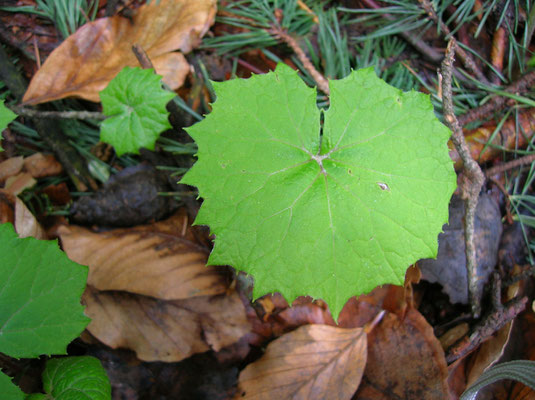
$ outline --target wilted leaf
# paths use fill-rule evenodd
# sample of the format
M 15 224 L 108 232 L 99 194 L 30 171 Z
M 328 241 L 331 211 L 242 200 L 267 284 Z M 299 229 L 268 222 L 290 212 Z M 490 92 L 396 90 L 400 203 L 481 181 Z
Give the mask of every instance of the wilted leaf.
M 355 400 L 363 399 L 386 400 L 396 399 L 401 400 L 433 400 L 449 398 L 449 390 L 446 382 L 448 374 L 444 353 L 438 340 L 434 335 L 433 329 L 419 312 L 410 308 L 402 320 L 396 314 L 387 313 L 379 325 L 374 328 L 368 335 L 368 361 L 361 386 L 355 396 Z
M 88 229 L 75 226 L 61 226 L 58 231 L 65 251 L 72 260 L 89 266 L 88 284 L 99 290 L 120 290 L 158 298 L 172 300 L 223 293 L 226 289 L 226 272 L 224 268 L 210 267 L 205 266 L 209 251 L 196 238 L 189 224 L 187 215 L 183 212 L 155 224 L 96 233 Z
M 17 197 L 15 199 L 15 224 L 14 222 L 15 229 L 18 234 L 20 238 L 31 237 L 38 239 L 47 239 L 45 232 L 35 217 L 31 212 L 26 206 L 22 200 Z
M 112 145 L 119 156 L 125 153 L 132 153 L 139 154 L 139 148 L 145 148 L 154 151 L 155 143 L 163 131 L 171 127 L 165 106 L 176 94 L 163 89 L 161 85 L 161 76 L 154 74 L 153 69 L 146 69 L 125 67 L 100 94 L 103 108 L 103 113 L 109 117 L 101 123 L 101 140 Z
M 83 298 L 87 306 L 86 313 L 92 320 L 87 329 L 102 342 L 113 348 L 127 348 L 136 352 L 138 358 L 145 361 L 156 361 L 177 362 L 194 354 L 212 350 L 217 351 L 238 341 L 251 328 L 245 316 L 245 309 L 237 293 L 232 292 L 228 294 L 213 296 L 201 296 L 183 300 L 165 301 L 123 292 L 98 292 L 89 286 Z
M 74 96 L 97 102 L 100 100 L 98 94 L 116 76 L 123 67 L 140 65 L 131 50 L 133 44 L 138 44 L 144 49 L 155 66 L 156 72 L 164 76 L 164 81 L 172 84 L 172 89 L 180 86 L 189 71 L 189 67 L 182 53 L 169 53 L 176 50 L 186 53 L 198 44 L 201 38 L 213 22 L 216 9 L 216 0 L 160 0 L 159 2 L 153 1 L 139 8 L 131 21 L 120 15 L 104 18 L 85 24 L 74 34 L 70 36 L 52 53 L 34 76 L 23 99 L 29 105 Z
M 366 342 L 366 334 L 363 328 L 346 329 L 323 325 L 306 325 L 282 336 L 269 344 L 262 358 L 246 367 L 240 374 L 238 392 L 235 399 L 281 400 L 292 399 L 314 400 L 327 399 L 337 400 L 349 399 L 358 388 L 366 362 L 367 355 Z

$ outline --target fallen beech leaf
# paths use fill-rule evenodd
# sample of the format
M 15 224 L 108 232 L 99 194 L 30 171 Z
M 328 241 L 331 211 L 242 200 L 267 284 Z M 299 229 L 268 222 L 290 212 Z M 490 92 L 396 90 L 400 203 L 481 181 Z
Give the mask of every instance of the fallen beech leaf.
M 186 53 L 196 46 L 214 20 L 216 8 L 216 0 L 160 0 L 159 2 L 153 1 L 139 8 L 132 20 L 118 15 L 108 18 L 102 18 L 84 25 L 53 51 L 43 65 L 34 76 L 22 101 L 27 104 L 36 104 L 72 96 L 76 96 L 96 102 L 100 101 L 98 95 L 124 66 L 139 66 L 131 49 L 134 44 L 140 45 L 147 53 L 154 65 L 156 72 L 164 77 L 163 81 L 175 89 L 182 84 L 189 70 L 189 66 L 182 53 L 169 53 L 176 50 Z
M 4 161 L 0 162 L 0 183 L 3 183 L 8 178 L 19 173 L 22 169 L 24 164 L 24 158 L 21 156 L 9 158 Z
M 44 155 L 41 153 L 36 153 L 24 159 L 24 167 L 27 172 L 34 178 L 41 178 L 51 176 L 59 175 L 63 170 L 62 165 L 56 160 L 54 156 L 50 154 Z
M 28 172 L 22 172 L 16 175 L 11 176 L 6 180 L 4 189 L 15 195 L 19 195 L 21 193 L 26 189 L 33 187 L 37 182 Z
M 127 348 L 136 352 L 138 358 L 145 361 L 154 361 L 177 362 L 194 354 L 212 350 L 217 351 L 236 342 L 251 329 L 246 317 L 244 306 L 236 292 L 215 296 L 203 296 L 182 300 L 168 301 L 158 300 L 148 297 L 121 292 L 99 292 L 88 286 L 82 300 L 86 305 L 86 315 L 92 319 L 87 328 L 91 334 L 107 345 L 113 348 Z
M 40 240 L 47 239 L 46 233 L 45 232 L 35 217 L 22 201 L 17 197 L 15 197 L 15 222 L 14 226 L 16 231 L 21 238 L 29 237 L 33 237 Z
M 360 384 L 367 357 L 366 334 L 363 328 L 346 329 L 323 325 L 306 325 L 282 336 L 269 344 L 262 358 L 246 367 L 240 374 L 238 392 L 235 399 L 283 400 L 288 399 L 350 399 Z
M 409 308 L 403 319 L 392 313 L 387 313 L 381 322 L 368 335 L 368 360 L 361 386 L 353 399 L 396 400 L 424 400 L 449 399 L 449 391 L 447 383 L 448 372 L 444 353 L 438 340 L 434 335 L 433 329 L 419 312 Z
M 484 152 L 482 152 L 486 144 L 492 136 L 496 128 L 495 124 L 485 125 L 472 130 L 465 131 L 464 134 L 472 157 L 478 162 L 483 163 L 491 160 L 502 154 L 501 145 L 507 149 L 524 148 L 531 140 L 535 132 L 535 110 L 531 109 L 525 112 L 519 112 L 517 118 L 516 113 L 504 123 L 495 137 L 491 145 L 487 146 Z M 450 156 L 455 163 L 455 168 L 460 168 L 461 164 L 459 155 L 450 143 Z M 521 131 L 521 135 L 516 133 Z
M 88 284 L 99 290 L 121 290 L 167 300 L 172 300 L 224 293 L 226 289 L 226 268 L 205 266 L 209 250 L 197 241 L 188 222 L 187 214 L 183 211 L 161 222 L 148 225 L 97 233 L 85 228 L 74 226 L 62 226 L 58 230 L 64 249 L 71 260 L 89 266 Z

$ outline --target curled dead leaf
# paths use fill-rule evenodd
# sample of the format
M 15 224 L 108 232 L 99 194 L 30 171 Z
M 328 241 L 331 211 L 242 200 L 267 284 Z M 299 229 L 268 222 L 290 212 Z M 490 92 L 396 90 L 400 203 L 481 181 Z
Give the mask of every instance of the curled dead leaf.
M 113 348 L 126 348 L 135 351 L 138 358 L 145 361 L 155 361 L 176 362 L 195 354 L 211 350 L 218 351 L 225 347 L 235 343 L 250 330 L 250 325 L 245 315 L 245 308 L 237 293 L 233 291 L 226 294 L 214 296 L 201 296 L 183 300 L 165 301 L 143 296 L 122 292 L 100 292 L 88 285 L 82 301 L 86 304 L 86 315 L 90 317 L 91 321 L 87 328 L 91 334 L 107 345 Z
M 189 66 L 182 53 L 170 53 L 177 50 L 186 53 L 196 46 L 213 22 L 216 10 L 216 0 L 160 0 L 159 2 L 153 1 L 139 8 L 131 21 L 120 15 L 99 19 L 84 25 L 75 33 L 67 38 L 58 48 L 53 51 L 43 65 L 34 76 L 23 98 L 25 104 L 35 104 L 75 96 L 96 102 L 100 101 L 99 94 L 124 66 L 137 66 L 138 62 L 131 50 L 133 44 L 138 44 L 145 50 L 155 67 L 156 72 L 163 75 L 163 80 L 174 89 L 180 87 L 189 71 Z
M 282 336 L 269 344 L 264 355 L 257 361 L 247 366 L 240 374 L 238 392 L 235 399 L 279 400 L 294 399 L 312 400 L 317 399 L 350 399 L 358 387 L 366 364 L 367 352 L 366 334 L 363 328 L 346 329 L 324 325 L 306 325 Z
M 172 300 L 225 293 L 228 270 L 223 267 L 205 266 L 209 250 L 196 239 L 184 210 L 177 214 L 163 221 L 148 225 L 97 233 L 85 228 L 74 226 L 61 226 L 58 231 L 65 251 L 71 260 L 89 266 L 88 284 L 99 290 L 118 290 L 145 295 L 160 299 Z

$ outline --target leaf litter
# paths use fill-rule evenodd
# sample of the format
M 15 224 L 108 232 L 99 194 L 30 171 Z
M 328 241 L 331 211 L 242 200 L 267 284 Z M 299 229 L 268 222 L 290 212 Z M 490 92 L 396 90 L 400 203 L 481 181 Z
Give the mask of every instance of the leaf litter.
M 87 225 L 111 226 L 148 225 L 109 231 L 66 225 L 60 230 L 65 249 L 75 257 L 85 257 L 92 271 L 84 300 L 87 305 L 86 314 L 95 317 L 88 330 L 102 342 L 115 349 L 131 349 L 132 353 L 109 349 L 89 339 L 88 346 L 118 357 L 129 375 L 139 365 L 153 373 L 142 377 L 142 382 L 154 382 L 150 389 L 137 381 L 139 391 L 174 398 L 242 398 L 237 381 L 239 365 L 243 376 L 262 365 L 279 342 L 288 343 L 307 331 L 306 343 L 318 349 L 329 348 L 325 341 L 311 339 L 310 331 L 332 329 L 333 335 L 355 335 L 352 343 L 361 345 L 356 363 L 349 363 L 347 373 L 364 374 L 358 390 L 352 390 L 354 382 L 331 386 L 320 379 L 329 376 L 336 383 L 345 375 L 327 369 L 318 375 L 318 391 L 326 398 L 446 398 L 457 395 L 489 365 L 514 352 L 516 358 L 532 358 L 533 310 L 528 310 L 474 352 L 450 365 L 449 371 L 445 370 L 444 352 L 434 335 L 443 328 L 437 325 L 435 333 L 416 308 L 436 324 L 436 320 L 421 303 L 430 301 L 423 294 L 430 289 L 407 272 L 405 288 L 385 285 L 364 296 L 349 299 L 341 313 L 336 327 L 325 303 L 300 296 L 290 306 L 279 294 L 267 295 L 251 304 L 249 288 L 237 284 L 221 269 L 204 268 L 204 263 L 210 247 L 206 232 L 193 232 L 183 210 L 169 219 L 152 223 L 167 216 L 175 206 L 158 208 L 163 211 L 124 223 L 136 213 L 135 209 L 117 223 L 109 223 L 117 212 L 110 208 L 104 210 L 107 201 L 91 199 L 82 209 L 87 214 L 102 212 L 99 218 L 90 217 L 78 220 Z M 89 61 L 85 70 L 81 63 L 91 58 L 100 63 L 108 57 L 111 64 L 118 64 L 116 54 L 133 66 L 137 64 L 123 38 L 117 39 L 117 31 L 134 32 L 124 23 L 129 18 L 116 16 L 89 26 L 73 45 L 76 34 L 59 46 L 47 70 L 42 69 L 35 75 L 29 103 L 72 95 L 95 101 L 99 90 L 113 77 L 112 68 L 100 70 Z M 493 121 L 466 132 L 473 156 L 481 162 L 498 160 L 504 149 L 527 145 L 534 131 L 529 110 L 505 121 L 498 135 Z M 22 201 L 15 196 L 42 179 L 39 170 L 52 177 L 63 172 L 39 164 L 43 158 L 35 156 L 36 168 L 29 175 L 30 164 L 6 173 L 7 185 L 0 193 L 0 218 L 4 221 L 22 220 L 30 235 L 46 235 L 32 230 L 31 225 L 38 222 Z M 145 43 L 149 56 L 174 89 L 181 85 L 189 67 L 175 50 L 182 46 L 175 44 L 160 52 Z M 532 392 L 519 383 L 502 382 L 488 390 L 485 398 L 508 399 L 533 397 Z M 213 20 L 216 2 L 202 2 L 208 12 L 195 24 L 193 35 L 185 34 L 180 39 L 197 42 Z M 238 74 L 248 75 L 246 60 L 252 60 L 264 70 L 275 62 L 253 52 L 230 59 L 238 65 Z M 383 319 L 367 336 L 367 358 L 363 362 L 362 335 L 355 334 L 382 310 L 388 310 Z M 93 52 L 81 52 L 85 40 L 94 32 L 105 35 L 104 45 Z M 525 259 L 513 251 L 498 262 L 510 269 Z M 264 380 L 265 390 L 279 390 L 284 378 Z M 286 347 L 281 359 L 285 363 L 300 350 L 298 345 Z M 62 82 L 68 76 L 80 81 L 83 88 L 78 92 Z M 455 325 L 457 338 L 465 334 L 468 325 L 464 322 Z M 385 193 L 392 189 L 389 183 L 378 179 L 375 185 Z M 116 191 L 134 195 L 136 184 L 129 190 L 121 185 Z M 141 7 L 133 19 L 137 22 L 150 7 Z M 310 359 L 305 358 L 301 369 L 298 362 L 294 371 L 310 367 Z M 183 377 L 192 371 L 197 375 L 185 385 Z M 113 391 L 119 394 L 122 380 L 117 378 Z M 132 25 L 154 30 L 155 23 Z M 161 4 L 184 4 L 188 2 L 159 0 Z M 168 38 L 162 35 L 155 42 L 167 43 Z M 109 363 L 109 372 L 117 370 L 117 364 Z M 340 348 L 331 348 L 336 357 L 341 355 Z M 455 290 L 455 282 L 449 279 L 450 292 Z M 139 363 L 132 354 L 151 363 Z M 59 64 L 67 73 L 57 75 Z M 195 96 L 185 88 L 181 94 Z M 311 377 L 303 381 L 313 386 Z M 517 127 L 526 134 L 518 136 Z M 319 350 L 309 356 L 321 356 Z M 186 44 L 180 51 L 188 52 Z M 492 145 L 485 144 L 492 137 Z M 0 163 L 0 177 L 4 168 Z

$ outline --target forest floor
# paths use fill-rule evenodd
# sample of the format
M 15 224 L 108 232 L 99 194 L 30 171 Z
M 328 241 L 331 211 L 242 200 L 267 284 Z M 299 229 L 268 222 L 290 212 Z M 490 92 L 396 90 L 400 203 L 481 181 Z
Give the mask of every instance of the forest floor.
M 101 360 L 111 382 L 113 399 L 456 399 L 490 367 L 511 360 L 535 360 L 535 314 L 533 308 L 535 199 L 535 61 L 532 39 L 535 28 L 535 4 L 530 1 L 483 0 L 0 0 L 0 97 L 18 117 L 3 131 L 0 152 L 0 223 L 12 223 L 19 235 L 59 241 L 62 250 L 75 262 L 89 267 L 87 286 L 81 300 L 91 321 L 83 333 L 68 346 L 68 355 L 89 355 Z M 201 207 L 204 190 L 178 183 L 196 162 L 197 145 L 185 130 L 217 109 L 216 92 L 223 105 L 224 85 L 218 83 L 243 78 L 257 79 L 283 63 L 297 71 L 308 87 L 318 87 L 317 108 L 328 111 L 331 102 L 328 81 L 345 79 L 352 71 L 371 67 L 380 78 L 401 91 L 422 91 L 432 103 L 436 117 L 453 131 L 449 152 L 459 184 L 452 198 L 443 199 L 444 212 L 449 201 L 449 222 L 438 237 L 438 258 L 411 261 L 403 285 L 383 284 L 372 291 L 349 299 L 335 322 L 325 299 L 300 296 L 290 306 L 281 293 L 266 294 L 253 301 L 254 276 L 233 270 L 232 266 L 205 266 L 217 236 L 206 225 L 192 225 Z M 155 68 L 166 88 L 177 94 L 164 111 L 134 108 L 148 102 L 152 92 L 124 92 L 126 105 L 132 95 L 139 103 L 129 110 L 139 115 L 138 122 L 113 126 L 101 93 L 124 67 Z M 17 359 L 0 354 L 0 368 L 26 393 L 42 392 L 41 373 L 48 358 Z M 478 399 L 535 399 L 535 392 L 521 383 L 503 379 L 481 390 Z M 397 252 L 408 253 L 414 244 L 401 238 Z M 222 141 L 220 160 L 233 160 Z M 415 189 L 414 199 L 426 199 L 424 187 Z M 237 110 L 248 94 L 234 95 Z M 117 128 L 115 139 L 104 133 Z M 228 128 L 214 124 L 215 133 Z

